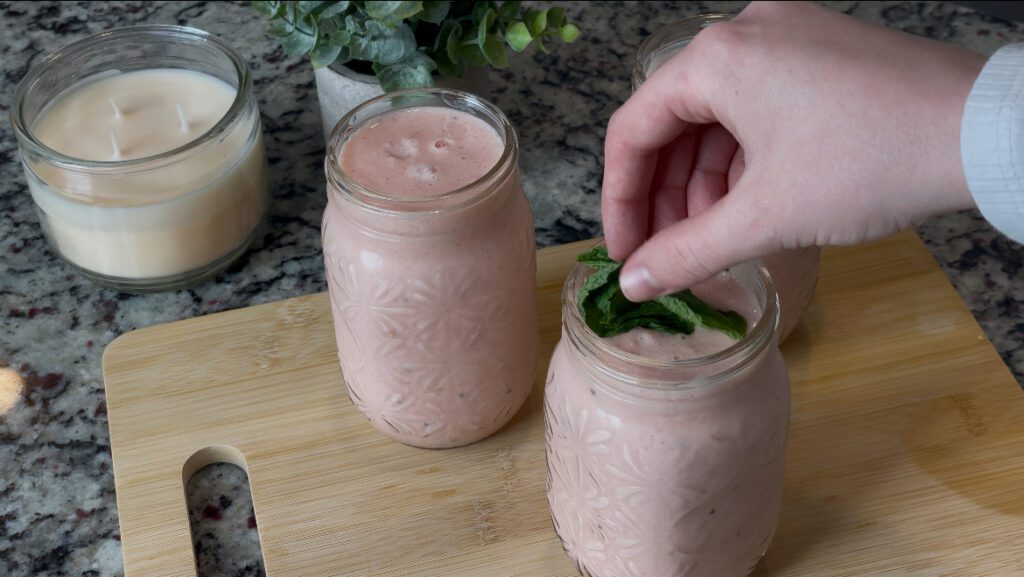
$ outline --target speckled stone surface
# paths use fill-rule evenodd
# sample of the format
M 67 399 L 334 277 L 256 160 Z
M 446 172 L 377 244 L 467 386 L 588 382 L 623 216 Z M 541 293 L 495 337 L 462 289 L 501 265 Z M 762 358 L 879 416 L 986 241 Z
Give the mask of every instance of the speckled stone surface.
M 264 33 L 255 15 L 245 4 L 193 2 L 0 3 L 0 307 L 0 363 L 24 377 L 25 391 L 6 412 L 0 409 L 0 576 L 100 576 L 123 575 L 100 363 L 102 349 L 119 334 L 146 326 L 325 290 L 319 240 L 320 217 L 325 201 L 322 171 L 323 143 L 311 69 L 306 61 L 286 56 Z M 15 140 L 7 116 L 16 83 L 43 54 L 87 35 L 138 23 L 187 23 L 221 36 L 238 49 L 251 66 L 264 123 L 274 194 L 267 232 L 241 261 L 213 281 L 192 290 L 145 296 L 124 295 L 93 286 L 54 256 L 43 241 L 18 162 Z M 735 9 L 743 2 L 647 3 L 571 3 L 570 12 L 585 34 L 574 46 L 557 48 L 553 54 L 517 54 L 510 69 L 494 74 L 494 100 L 519 128 L 525 186 L 535 210 L 538 244 L 546 246 L 590 237 L 600 232 L 598 199 L 604 123 L 627 94 L 634 47 L 659 25 L 688 14 Z M 922 225 L 918 231 L 1018 378 L 1024 375 L 1024 297 L 1021 247 L 995 233 L 977 214 L 956 214 Z M 248 576 L 262 574 L 255 526 L 242 472 L 226 465 L 203 470 L 192 482 L 189 510 L 195 522 L 196 549 L 202 575 Z M 951 4 L 916 2 L 899 3 L 833 2 L 835 8 L 906 31 L 957 43 L 988 53 L 1007 42 L 1024 40 L 1024 26 L 982 16 Z

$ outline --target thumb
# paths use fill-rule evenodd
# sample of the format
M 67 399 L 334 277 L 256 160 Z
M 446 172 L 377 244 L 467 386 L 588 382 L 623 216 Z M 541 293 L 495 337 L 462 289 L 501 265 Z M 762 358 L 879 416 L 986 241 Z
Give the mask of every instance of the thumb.
M 770 252 L 769 234 L 744 201 L 742 192 L 738 187 L 705 211 L 693 217 L 684 219 L 652 236 L 627 259 L 620 273 L 620 285 L 625 296 L 632 301 L 640 302 L 684 289 L 708 279 L 722 270 Z

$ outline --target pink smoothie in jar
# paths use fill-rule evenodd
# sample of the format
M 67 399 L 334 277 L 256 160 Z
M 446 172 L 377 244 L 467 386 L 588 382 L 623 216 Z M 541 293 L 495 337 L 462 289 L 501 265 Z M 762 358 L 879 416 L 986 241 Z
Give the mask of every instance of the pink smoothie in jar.
M 788 250 L 767 256 L 763 259 L 780 299 L 781 319 L 779 326 L 779 341 L 783 342 L 794 330 L 813 299 L 819 272 L 820 260 L 820 248 L 815 247 Z M 732 14 L 701 14 L 661 27 L 643 42 L 636 56 L 632 80 L 634 91 L 658 68 L 689 43 L 701 30 L 709 26 L 731 20 Z
M 602 340 L 581 322 L 575 295 L 589 271 L 580 266 L 570 275 L 563 293 L 563 335 L 551 361 L 545 392 L 548 497 L 555 528 L 565 548 L 585 577 L 746 577 L 766 552 L 777 526 L 781 502 L 790 400 L 788 375 L 776 343 L 777 298 L 767 271 L 749 264 L 736 267 L 693 289 L 696 294 L 718 308 L 741 312 L 751 325 L 748 335 L 738 342 L 723 334 L 699 327 L 690 335 L 673 335 L 641 328 Z
M 323 223 L 323 247 L 340 361 L 351 400 L 379 431 L 403 443 L 424 448 L 458 447 L 483 439 L 504 426 L 521 407 L 532 387 L 538 344 L 538 325 L 535 291 L 536 257 L 532 215 L 519 179 L 515 133 L 502 112 L 484 100 L 458 91 L 430 89 L 383 96 L 366 102 L 342 119 L 331 138 L 327 161 L 329 200 Z

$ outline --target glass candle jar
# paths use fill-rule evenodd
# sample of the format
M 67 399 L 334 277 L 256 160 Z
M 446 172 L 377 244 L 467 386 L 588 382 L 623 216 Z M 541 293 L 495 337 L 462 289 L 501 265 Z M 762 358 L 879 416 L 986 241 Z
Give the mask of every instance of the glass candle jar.
M 341 366 L 351 400 L 378 430 L 398 441 L 422 448 L 449 448 L 468 444 L 489 436 L 508 422 L 522 405 L 532 388 L 539 339 L 536 300 L 536 254 L 532 213 L 519 179 L 517 138 L 507 118 L 493 105 L 469 93 L 439 89 L 392 92 L 365 102 L 343 117 L 331 135 L 326 161 L 329 197 L 322 228 L 324 255 Z M 341 160 L 346 146 L 357 139 L 362 128 L 379 126 L 385 114 L 436 114 L 440 111 L 457 111 L 474 117 L 500 150 L 500 159 L 481 177 L 460 188 L 415 196 L 367 188 Z M 395 138 L 399 150 L 380 150 L 366 158 L 369 163 L 399 162 L 415 146 Z M 426 124 L 408 116 L 399 130 L 407 130 L 411 140 Z M 354 169 L 379 175 L 399 169 L 363 164 Z M 430 175 L 430 166 L 410 168 Z M 451 170 L 464 168 L 456 161 Z
M 253 239 L 267 204 L 266 162 L 258 110 L 248 66 L 234 50 L 208 33 L 191 28 L 158 25 L 133 27 L 106 32 L 74 43 L 48 55 L 29 71 L 18 87 L 11 115 L 28 184 L 46 238 L 56 254 L 97 284 L 129 292 L 168 290 L 194 285 L 217 274 L 241 255 Z
M 745 577 L 764 554 L 775 532 L 780 511 L 790 400 L 789 378 L 776 342 L 778 316 L 777 297 L 766 269 L 746 263 L 721 274 L 734 276 L 740 287 L 752 294 L 761 313 L 744 338 L 718 353 L 680 360 L 660 361 L 623 351 L 590 330 L 580 317 L 577 294 L 589 271 L 578 265 L 569 275 L 562 294 L 563 332 L 551 361 L 545 392 L 546 445 L 548 469 L 548 496 L 555 530 L 584 577 Z
M 773 279 L 781 304 L 780 342 L 784 341 L 798 325 L 799 320 L 812 301 L 818 277 L 820 262 L 820 247 L 811 247 L 786 251 L 766 256 L 763 260 Z M 632 78 L 632 83 L 634 91 L 660 66 L 691 41 L 705 27 L 730 20 L 733 16 L 725 14 L 706 14 L 687 18 L 660 28 L 641 44 L 636 57 Z

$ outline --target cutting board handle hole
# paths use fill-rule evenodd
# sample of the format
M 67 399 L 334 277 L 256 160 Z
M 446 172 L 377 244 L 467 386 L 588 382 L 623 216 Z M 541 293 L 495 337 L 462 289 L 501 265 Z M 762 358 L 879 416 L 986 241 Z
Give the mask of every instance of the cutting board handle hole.
M 244 574 L 264 575 L 264 562 L 256 522 L 245 458 L 239 450 L 229 446 L 214 446 L 200 450 L 187 459 L 183 467 L 182 477 L 188 512 L 197 577 L 211 577 L 215 575 Z

